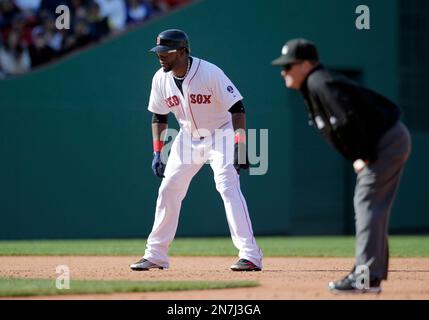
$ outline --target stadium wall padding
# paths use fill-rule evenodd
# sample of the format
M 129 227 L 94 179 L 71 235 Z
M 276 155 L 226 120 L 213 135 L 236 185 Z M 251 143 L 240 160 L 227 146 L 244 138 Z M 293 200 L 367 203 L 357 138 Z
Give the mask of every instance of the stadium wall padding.
M 205 59 L 220 66 L 237 86 L 244 97 L 249 129 L 269 129 L 269 169 L 266 175 L 258 176 L 241 175 L 241 187 L 246 198 L 256 235 L 342 234 L 353 232 L 353 215 L 352 202 L 354 176 L 351 165 L 334 152 L 307 123 L 307 115 L 299 93 L 286 90 L 279 69 L 271 66 L 270 61 L 279 55 L 281 47 L 288 38 L 303 37 L 311 39 L 318 45 L 323 64 L 331 68 L 357 75 L 356 80 L 398 102 L 398 15 L 396 1 L 367 0 L 366 4 L 371 8 L 371 30 L 360 31 L 355 28 L 355 9 L 361 1 L 315 0 L 278 0 L 251 2 L 245 1 L 207 0 L 198 2 L 164 17 L 157 18 L 138 28 L 24 76 L 0 81 L 0 239 L 147 237 L 152 227 L 157 190 L 161 181 L 152 174 L 151 114 L 147 110 L 152 76 L 159 67 L 157 59 L 148 52 L 160 31 L 170 28 L 180 28 L 187 32 L 191 40 L 192 55 Z M 391 231 L 429 229 L 429 215 L 425 200 L 427 192 L 429 155 L 428 148 L 429 136 L 427 132 L 413 132 L 413 153 L 407 167 L 392 216 Z M 210 166 L 205 166 L 194 179 L 183 204 L 177 236 L 229 236 L 222 200 L 216 190 Z M 170 115 L 170 125 L 178 127 Z

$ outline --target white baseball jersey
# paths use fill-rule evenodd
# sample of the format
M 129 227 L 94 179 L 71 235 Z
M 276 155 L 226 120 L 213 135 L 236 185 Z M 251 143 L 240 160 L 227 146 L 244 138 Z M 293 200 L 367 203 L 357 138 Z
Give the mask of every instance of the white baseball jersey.
M 208 62 L 198 58 L 193 57 L 193 61 L 189 73 L 182 84 L 183 94 L 179 90 L 173 78 L 172 72 L 164 72 L 162 68 L 157 71 L 153 78 L 148 110 L 155 113 L 164 115 L 173 112 L 183 131 L 188 134 L 196 138 L 206 136 L 209 131 L 212 135 L 214 130 L 220 128 L 231 120 L 231 115 L 228 111 L 235 103 L 243 99 L 241 94 L 231 81 L 220 68 Z

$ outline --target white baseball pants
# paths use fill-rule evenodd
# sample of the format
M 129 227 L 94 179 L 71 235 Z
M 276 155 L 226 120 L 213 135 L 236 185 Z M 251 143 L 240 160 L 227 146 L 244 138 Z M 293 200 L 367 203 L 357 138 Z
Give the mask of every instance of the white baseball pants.
M 202 140 L 191 138 L 181 130 L 173 143 L 161 185 L 159 191 L 156 206 L 155 219 L 152 231 L 148 238 L 144 258 L 165 268 L 169 268 L 168 248 L 176 233 L 182 201 L 186 194 L 190 183 L 195 174 L 199 171 L 204 163 L 208 160 L 213 171 L 216 188 L 222 197 L 233 243 L 239 251 L 239 258 L 243 258 L 252 262 L 262 269 L 262 253 L 255 240 L 246 202 L 240 189 L 239 176 L 233 165 L 233 142 L 234 132 L 229 122 L 220 135 L 215 134 Z

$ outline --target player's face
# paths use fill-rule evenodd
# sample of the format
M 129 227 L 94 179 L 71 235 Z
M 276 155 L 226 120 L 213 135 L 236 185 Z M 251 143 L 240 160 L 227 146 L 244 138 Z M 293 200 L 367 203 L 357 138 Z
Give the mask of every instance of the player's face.
M 178 65 L 179 61 L 179 54 L 176 50 L 172 52 L 163 52 L 157 53 L 157 55 L 164 72 L 168 72 L 172 70 L 174 67 Z
M 300 88 L 302 84 L 305 79 L 307 72 L 306 68 L 304 66 L 303 62 L 297 62 L 295 63 L 289 64 L 284 66 L 282 72 L 281 70 L 281 74 L 284 78 L 286 87 L 292 89 L 300 89 Z

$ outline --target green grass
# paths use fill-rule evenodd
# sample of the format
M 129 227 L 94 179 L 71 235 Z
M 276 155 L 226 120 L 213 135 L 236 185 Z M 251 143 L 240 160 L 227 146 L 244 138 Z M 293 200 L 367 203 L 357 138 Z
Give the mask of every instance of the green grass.
M 41 255 L 51 256 L 56 255 L 85 255 L 142 256 L 145 246 L 145 239 L 135 239 L 129 240 L 121 239 L 111 240 L 55 240 L 33 241 L 0 241 L 0 256 Z M 352 257 L 354 253 L 355 237 L 257 237 L 258 243 L 266 256 L 303 257 Z M 230 238 L 176 238 L 171 245 L 170 256 L 236 256 L 237 252 Z M 392 257 L 429 257 L 429 236 L 391 236 L 390 241 L 390 251 Z
M 254 287 L 259 285 L 256 281 L 235 281 L 231 282 L 193 281 L 127 281 L 96 281 L 70 280 L 70 289 L 64 290 L 57 289 L 55 280 L 35 279 L 0 278 L 0 296 L 4 297 L 23 296 L 36 296 L 82 294 L 96 294 L 119 293 L 142 292 L 177 291 L 190 290 L 198 290 L 221 289 L 233 288 Z

